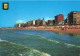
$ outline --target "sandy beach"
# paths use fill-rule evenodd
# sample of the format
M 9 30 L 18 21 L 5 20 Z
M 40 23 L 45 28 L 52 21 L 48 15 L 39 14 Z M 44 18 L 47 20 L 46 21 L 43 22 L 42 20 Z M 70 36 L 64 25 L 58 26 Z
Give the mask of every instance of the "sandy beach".
M 27 27 L 21 28 L 0 28 L 3 29 L 17 29 L 30 30 L 42 30 L 51 31 L 57 33 L 67 34 L 71 34 L 80 36 L 80 28 L 78 29 L 70 28 L 66 28 L 65 30 L 65 27 L 62 31 L 62 28 L 50 26 L 39 26 L 37 27 L 31 26 Z

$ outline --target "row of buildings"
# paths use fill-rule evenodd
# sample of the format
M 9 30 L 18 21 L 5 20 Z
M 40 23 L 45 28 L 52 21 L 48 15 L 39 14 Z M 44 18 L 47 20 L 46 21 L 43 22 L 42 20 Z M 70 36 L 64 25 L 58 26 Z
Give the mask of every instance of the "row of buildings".
M 55 16 L 55 20 L 49 20 L 46 22 L 43 17 L 43 20 L 40 19 L 36 20 L 28 21 L 27 23 L 23 24 L 17 24 L 13 26 L 16 27 L 20 27 L 33 26 L 48 26 L 61 25 L 80 25 L 80 12 L 76 11 L 73 11 L 68 14 L 66 19 L 64 19 L 64 16 L 65 15 L 61 14 Z

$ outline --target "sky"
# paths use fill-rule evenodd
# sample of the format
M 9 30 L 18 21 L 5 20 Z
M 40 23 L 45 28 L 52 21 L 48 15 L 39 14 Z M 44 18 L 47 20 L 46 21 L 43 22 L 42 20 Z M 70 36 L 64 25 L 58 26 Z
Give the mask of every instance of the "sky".
M 66 19 L 67 15 L 72 11 L 80 11 L 80 1 L 30 1 L 32 0 L 28 1 L 7 1 L 3 0 L 3 1 L 0 0 L 0 27 L 14 27 L 15 24 L 22 23 L 26 23 L 27 21 L 39 19 L 43 19 L 43 16 L 46 21 L 50 19 L 50 20 L 54 20 L 56 15 L 61 14 L 65 15 L 64 16 L 64 19 Z M 6 3 L 5 2 L 9 3 L 9 10 L 3 10 L 2 7 L 2 3 Z

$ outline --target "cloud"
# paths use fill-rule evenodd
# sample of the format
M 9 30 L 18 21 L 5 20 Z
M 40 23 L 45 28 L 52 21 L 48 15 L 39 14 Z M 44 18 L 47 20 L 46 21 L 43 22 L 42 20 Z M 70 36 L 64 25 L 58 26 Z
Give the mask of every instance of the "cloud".
M 43 18 L 46 20 L 44 21 L 53 20 L 55 19 L 53 18 L 47 17 Z
M 26 23 L 26 21 L 24 20 L 17 20 L 16 23 L 21 24 L 22 23 Z

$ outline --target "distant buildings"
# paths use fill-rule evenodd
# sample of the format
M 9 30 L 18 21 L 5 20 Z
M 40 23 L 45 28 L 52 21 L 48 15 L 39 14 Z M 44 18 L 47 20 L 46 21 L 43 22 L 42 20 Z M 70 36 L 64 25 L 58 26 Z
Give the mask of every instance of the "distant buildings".
M 71 25 L 75 25 L 80 24 L 80 12 L 74 11 L 72 13 L 71 11 L 68 15 L 68 24 Z
M 41 24 L 41 20 L 39 19 L 35 21 L 35 26 L 40 26 Z
M 28 26 L 32 26 L 33 25 L 33 21 L 28 21 L 27 24 Z
M 15 24 L 14 26 L 15 28 L 19 27 L 19 24 Z
M 46 21 L 45 23 L 44 17 L 41 24 L 43 25 L 40 26 L 46 26 Z
M 35 21 L 35 26 L 46 26 L 46 23 L 43 17 L 43 20 L 38 19 L 38 20 Z
M 47 24 L 48 26 L 52 26 L 55 25 L 55 20 L 48 20 Z
M 33 20 L 33 26 L 35 26 L 35 20 Z
M 64 21 L 64 25 L 68 25 L 68 20 L 67 17 Z
M 15 24 L 14 26 L 15 28 L 19 28 L 26 27 L 28 25 L 26 24 Z
M 16 27 L 20 27 L 33 26 L 48 26 L 61 25 L 80 25 L 80 12 L 76 11 L 72 11 L 74 12 L 71 12 L 68 14 L 66 19 L 64 21 L 64 17 L 63 14 L 60 14 L 55 16 L 55 20 L 49 20 L 46 22 L 43 17 L 43 20 L 40 19 L 36 20 L 28 21 L 27 23 L 23 24 L 17 24 L 13 26 Z
M 64 16 L 61 14 L 57 15 L 55 17 L 55 25 L 60 25 L 64 24 Z

